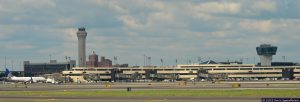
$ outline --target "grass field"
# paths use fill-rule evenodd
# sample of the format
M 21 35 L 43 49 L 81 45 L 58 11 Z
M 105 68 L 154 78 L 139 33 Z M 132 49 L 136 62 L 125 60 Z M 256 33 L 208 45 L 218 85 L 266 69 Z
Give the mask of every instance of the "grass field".
M 67 96 L 74 97 L 78 96 L 82 97 L 86 97 L 107 96 L 157 96 L 162 96 L 160 97 L 167 96 L 190 96 L 209 97 L 213 96 L 220 97 L 299 97 L 300 95 L 300 90 L 252 90 L 248 89 L 250 90 L 135 90 L 130 92 L 119 90 L 114 90 L 94 91 L 66 91 L 68 90 L 62 91 L 0 91 L 0 96 L 42 96 L 49 97 L 54 96 L 52 97 L 63 96 Z

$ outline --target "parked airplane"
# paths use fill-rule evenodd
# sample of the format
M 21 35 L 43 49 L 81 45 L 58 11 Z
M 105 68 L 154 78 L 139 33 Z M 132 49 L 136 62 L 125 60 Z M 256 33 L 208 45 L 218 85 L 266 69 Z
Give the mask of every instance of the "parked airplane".
M 44 82 L 47 80 L 43 77 L 17 77 L 12 75 L 10 71 L 6 68 L 6 72 L 5 73 L 7 77 L 6 76 L 7 81 L 20 82 L 24 82 L 24 83 L 28 82 L 31 83 L 40 82 Z

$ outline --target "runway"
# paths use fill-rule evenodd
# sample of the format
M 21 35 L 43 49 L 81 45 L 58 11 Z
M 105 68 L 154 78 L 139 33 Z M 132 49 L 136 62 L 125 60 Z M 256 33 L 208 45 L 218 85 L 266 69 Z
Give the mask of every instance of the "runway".
M 138 97 L 107 97 L 89 98 L 59 98 L 55 97 L 49 98 L 43 98 L 29 97 L 23 98 L 25 97 L 16 97 L 10 98 L 4 97 L 0 97 L 1 101 L 10 102 L 260 102 L 261 99 L 259 98 L 222 98 L 204 97 L 168 97 L 160 98 Z
M 249 89 L 262 90 L 268 89 L 269 90 L 285 89 L 290 90 L 300 90 L 300 85 L 297 83 L 270 83 L 272 84 L 266 83 L 242 83 L 240 88 L 233 87 L 233 83 L 214 83 L 206 82 L 188 83 L 185 85 L 180 84 L 182 83 L 176 82 L 165 83 L 159 82 L 154 82 L 150 83 L 101 83 L 79 84 L 76 83 L 56 84 L 39 83 L 29 84 L 26 86 L 23 84 L 0 84 L 0 92 L 13 91 L 25 91 L 23 92 L 32 91 L 80 91 L 84 92 L 89 91 L 113 90 L 126 91 L 128 87 L 132 88 L 132 91 L 139 90 L 245 90 Z M 49 97 L 41 96 L 26 96 L 4 95 L 0 95 L 0 102 L 83 102 L 81 101 L 88 102 L 148 102 L 185 102 L 183 101 L 190 102 L 260 102 L 260 97 L 216 97 L 212 96 L 206 97 L 192 97 L 188 96 L 180 97 L 176 96 L 176 97 L 169 96 L 165 97 L 149 96 L 138 96 L 122 97 L 116 96 L 118 97 L 107 96 L 103 97 L 99 96 L 95 97 L 73 97 L 67 96 L 69 97 L 60 96 L 62 97 L 54 96 Z
M 241 83 L 239 88 L 233 87 L 233 83 L 212 83 L 206 82 L 188 83 L 185 85 L 180 84 L 182 83 L 177 82 L 161 83 L 155 82 L 153 83 L 98 83 L 80 84 L 74 83 L 58 84 L 38 83 L 23 85 L 25 84 L 0 84 L 0 91 L 32 91 L 63 90 L 127 90 L 125 89 L 129 87 L 135 90 L 153 90 L 153 89 L 157 90 L 176 89 L 178 90 L 183 89 L 183 90 L 188 89 L 194 90 L 201 89 L 201 90 L 206 89 L 300 89 L 300 84 L 296 83 L 269 83 Z

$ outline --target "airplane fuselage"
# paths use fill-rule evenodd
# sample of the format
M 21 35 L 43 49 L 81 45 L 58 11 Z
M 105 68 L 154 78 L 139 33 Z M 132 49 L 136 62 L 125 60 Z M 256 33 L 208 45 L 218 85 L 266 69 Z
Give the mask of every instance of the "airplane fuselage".
M 43 77 L 11 77 L 7 80 L 11 81 L 20 82 L 36 82 L 45 81 L 47 80 Z

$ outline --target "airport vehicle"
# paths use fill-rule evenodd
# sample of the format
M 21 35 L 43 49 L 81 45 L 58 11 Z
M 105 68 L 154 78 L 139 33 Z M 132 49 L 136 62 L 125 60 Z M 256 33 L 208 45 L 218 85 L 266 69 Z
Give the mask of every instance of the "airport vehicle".
M 48 83 L 56 84 L 60 84 L 62 82 L 57 81 L 53 80 L 55 79 L 47 78 L 45 82 Z
M 7 77 L 6 78 L 7 81 L 17 82 L 32 83 L 40 82 L 44 82 L 47 80 L 43 77 L 17 77 L 12 75 L 10 71 L 6 68 L 6 72 L 5 73 Z

